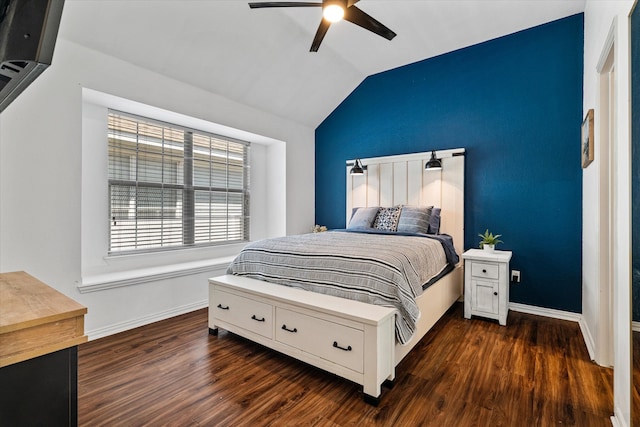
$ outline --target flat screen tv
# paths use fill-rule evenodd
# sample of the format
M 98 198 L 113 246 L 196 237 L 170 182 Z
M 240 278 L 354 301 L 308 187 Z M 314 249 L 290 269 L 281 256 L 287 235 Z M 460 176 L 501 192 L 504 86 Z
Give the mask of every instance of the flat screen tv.
M 4 110 L 11 102 L 51 64 L 63 7 L 65 0 L 0 0 L 0 113 Z

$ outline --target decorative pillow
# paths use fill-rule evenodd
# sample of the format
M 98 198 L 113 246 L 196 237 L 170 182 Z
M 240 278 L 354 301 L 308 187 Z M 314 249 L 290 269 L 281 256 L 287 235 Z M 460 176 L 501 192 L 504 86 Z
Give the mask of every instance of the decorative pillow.
M 362 228 L 372 228 L 375 219 L 378 212 L 378 207 L 361 207 L 359 208 L 355 208 L 351 218 L 348 225 L 347 229 Z
M 380 207 L 376 216 L 373 227 L 377 229 L 395 232 L 397 231 L 398 222 L 401 211 L 402 206 L 399 206 L 386 208 Z
M 425 207 L 420 207 L 402 206 L 397 228 L 397 232 L 418 233 L 427 234 L 429 230 L 430 219 L 433 206 Z
M 432 210 L 431 215 L 429 222 L 429 234 L 439 234 L 440 222 L 440 218 L 441 208 L 435 208 L 435 206 Z

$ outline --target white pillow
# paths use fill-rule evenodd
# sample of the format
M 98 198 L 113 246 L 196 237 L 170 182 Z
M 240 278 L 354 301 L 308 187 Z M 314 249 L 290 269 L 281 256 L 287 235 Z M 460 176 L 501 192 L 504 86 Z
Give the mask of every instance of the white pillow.
M 378 212 L 378 207 L 360 207 L 356 208 L 351 218 L 347 229 L 362 228 L 372 228 L 375 219 Z

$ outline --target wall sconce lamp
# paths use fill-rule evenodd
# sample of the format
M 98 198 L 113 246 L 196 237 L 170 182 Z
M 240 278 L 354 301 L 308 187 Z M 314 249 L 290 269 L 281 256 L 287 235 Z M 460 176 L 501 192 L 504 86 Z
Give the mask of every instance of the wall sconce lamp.
M 432 151 L 430 160 L 425 164 L 425 169 L 430 171 L 441 170 L 442 168 L 442 164 L 441 160 L 436 158 L 436 152 Z
M 356 159 L 354 164 L 350 171 L 350 175 L 363 175 L 365 170 L 367 170 L 367 166 L 363 166 L 360 160 L 361 159 Z

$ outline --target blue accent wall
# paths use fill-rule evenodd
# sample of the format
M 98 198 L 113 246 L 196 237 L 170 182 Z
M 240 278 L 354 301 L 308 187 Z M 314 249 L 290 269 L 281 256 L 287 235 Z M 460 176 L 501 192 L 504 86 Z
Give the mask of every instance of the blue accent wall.
M 465 248 L 478 247 L 478 234 L 487 230 L 504 235 L 498 249 L 514 251 L 510 268 L 521 270 L 523 282 L 511 287 L 510 301 L 575 312 L 581 312 L 582 204 L 582 177 L 580 151 L 583 80 L 583 15 L 579 14 L 537 27 L 368 77 L 316 129 L 315 167 L 316 223 L 333 228 L 345 228 L 346 195 L 345 160 L 352 159 L 428 151 L 435 149 L 466 148 L 465 214 Z

